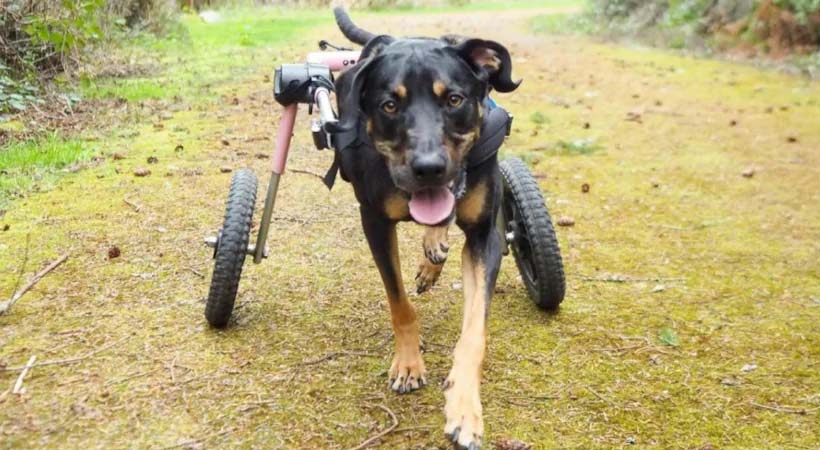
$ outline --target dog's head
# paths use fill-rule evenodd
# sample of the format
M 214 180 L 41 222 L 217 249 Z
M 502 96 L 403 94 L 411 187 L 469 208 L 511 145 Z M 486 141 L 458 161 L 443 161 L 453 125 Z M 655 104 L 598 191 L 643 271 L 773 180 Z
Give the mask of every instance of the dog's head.
M 394 183 L 398 188 L 411 194 L 411 214 L 416 200 L 416 209 L 447 208 L 449 188 L 458 175 L 464 159 L 479 136 L 485 99 L 491 87 L 500 92 L 510 92 L 519 85 L 511 80 L 511 62 L 509 52 L 501 45 L 492 41 L 473 39 L 456 42 L 452 38 L 436 39 L 397 39 L 387 36 L 378 36 L 371 39 L 364 48 L 358 65 L 340 78 L 340 100 L 341 126 L 351 127 L 363 119 L 374 147 L 384 158 Z M 436 214 L 432 213 L 425 215 L 431 221 Z

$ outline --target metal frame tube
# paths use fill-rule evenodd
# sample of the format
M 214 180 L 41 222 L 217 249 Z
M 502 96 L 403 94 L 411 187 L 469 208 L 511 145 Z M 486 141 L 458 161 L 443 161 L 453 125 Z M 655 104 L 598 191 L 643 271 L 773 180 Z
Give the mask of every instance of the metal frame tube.
M 276 196 L 281 175 L 274 172 L 271 176 L 267 191 L 263 213 L 255 246 L 253 262 L 258 264 L 265 256 L 265 246 L 275 202 Z
M 265 256 L 265 247 L 279 183 L 281 176 L 284 172 L 298 108 L 298 104 L 293 104 L 284 108 L 280 121 L 279 131 L 276 137 L 275 146 L 272 162 L 271 176 L 267 191 L 263 213 L 254 250 L 254 263 L 259 263 Z

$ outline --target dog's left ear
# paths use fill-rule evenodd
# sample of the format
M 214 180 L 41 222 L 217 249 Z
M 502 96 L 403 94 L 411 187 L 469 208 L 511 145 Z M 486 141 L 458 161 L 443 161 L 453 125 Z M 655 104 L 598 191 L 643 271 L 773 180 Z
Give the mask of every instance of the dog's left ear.
M 475 68 L 486 71 L 488 77 L 487 79 L 490 85 L 499 92 L 510 92 L 516 89 L 522 81 L 520 80 L 516 82 L 511 79 L 511 58 L 507 49 L 499 43 L 493 41 L 478 39 L 469 39 L 454 47 L 459 55 Z

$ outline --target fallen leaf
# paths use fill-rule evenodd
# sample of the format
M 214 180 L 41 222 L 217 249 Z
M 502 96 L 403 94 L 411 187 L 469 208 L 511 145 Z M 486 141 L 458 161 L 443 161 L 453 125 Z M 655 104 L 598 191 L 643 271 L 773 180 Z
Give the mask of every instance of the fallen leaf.
M 575 222 L 573 218 L 568 216 L 561 216 L 557 221 L 558 226 L 568 227 L 572 226 L 576 223 Z
M 174 149 L 175 152 L 180 152 L 184 150 L 184 146 L 182 144 L 178 144 Z
M 651 291 L 652 293 L 661 292 L 666 290 L 666 286 L 665 285 L 657 284 Z
M 117 160 L 122 160 L 126 158 L 122 153 L 116 152 L 112 154 L 112 159 Z
M 265 153 L 261 153 L 261 152 L 255 154 L 255 158 L 260 159 L 268 159 L 269 157 L 269 155 Z
M 590 185 L 587 183 L 583 183 L 581 187 L 582 192 L 584 193 L 588 193 L 590 190 Z
M 223 173 L 230 173 L 232 170 L 232 168 L 228 166 L 224 166 L 220 167 L 220 172 Z
M 115 246 L 111 246 L 108 250 L 108 257 L 109 259 L 113 259 L 118 258 L 121 254 L 119 247 Z
M 755 174 L 755 168 L 751 167 L 749 167 L 742 172 L 742 176 L 748 178 L 752 178 Z
M 792 143 L 796 143 L 798 141 L 797 137 L 793 136 L 788 136 L 787 138 L 787 142 Z
M 220 141 L 223 146 L 229 146 L 230 144 L 230 143 L 226 138 L 225 140 L 224 138 Z
M 154 156 L 151 156 L 147 158 L 147 163 L 150 164 L 154 164 L 158 163 L 158 158 Z
M 8 231 L 10 229 L 10 225 L 8 224 L 4 224 L 2 228 L 2 231 Z
M 133 174 L 138 177 L 143 177 L 147 176 L 151 174 L 150 170 L 146 168 L 136 168 L 138 169 L 134 169 Z

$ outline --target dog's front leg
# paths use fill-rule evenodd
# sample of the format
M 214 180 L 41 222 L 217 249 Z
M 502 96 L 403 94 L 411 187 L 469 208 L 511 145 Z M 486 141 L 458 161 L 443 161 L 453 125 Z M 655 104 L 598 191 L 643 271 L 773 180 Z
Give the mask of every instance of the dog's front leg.
M 419 264 L 416 276 L 417 292 L 420 294 L 426 291 L 436 283 L 440 275 L 449 250 L 449 246 L 447 238 L 448 231 L 450 224 L 446 224 L 437 226 L 426 226 L 422 244 L 424 253 Z
M 490 300 L 498 273 L 501 259 L 501 247 L 499 238 L 489 220 L 481 226 L 465 230 L 467 238 L 462 254 L 462 267 L 464 298 L 464 312 L 461 335 L 454 349 L 453 365 L 444 385 L 446 403 L 445 408 L 446 423 L 444 432 L 454 443 L 456 448 L 474 450 L 480 448 L 483 430 L 482 407 L 479 394 L 483 359 L 485 354 L 486 338 L 486 322 Z
M 389 387 L 399 393 L 405 393 L 421 388 L 426 382 L 425 376 L 426 371 L 420 348 L 419 325 L 414 307 L 407 297 L 402 280 L 396 233 L 396 222 L 386 217 L 380 212 L 364 208 L 360 208 L 362 225 L 375 262 L 379 270 L 387 295 L 395 338 L 395 354 L 389 372 Z

